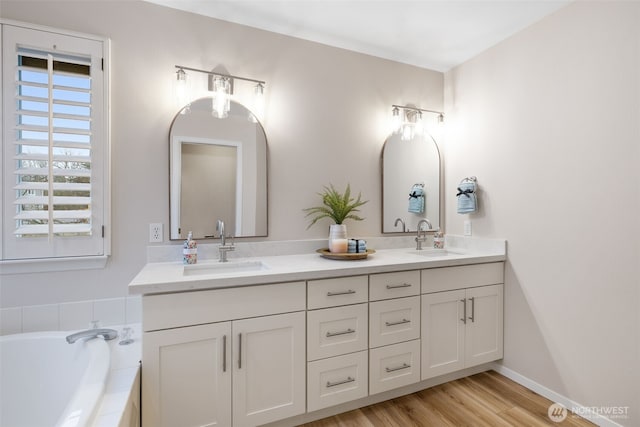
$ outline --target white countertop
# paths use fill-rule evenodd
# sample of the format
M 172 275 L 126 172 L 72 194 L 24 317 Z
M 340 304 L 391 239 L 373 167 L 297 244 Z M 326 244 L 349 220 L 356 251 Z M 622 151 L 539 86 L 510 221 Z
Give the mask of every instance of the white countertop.
M 260 261 L 267 267 L 261 270 L 191 275 L 184 275 L 185 267 L 180 261 L 172 262 L 149 262 L 129 284 L 129 294 L 152 294 L 234 287 L 365 274 L 369 274 L 502 261 L 506 260 L 506 244 L 505 240 L 487 239 L 474 239 L 448 235 L 444 251 L 428 248 L 420 252 L 412 248 L 376 249 L 375 253 L 362 260 L 335 260 L 325 259 L 315 252 L 292 255 L 233 257 L 233 253 L 229 253 L 229 263 Z M 198 261 L 198 268 L 204 268 L 208 265 L 218 264 L 217 258 Z

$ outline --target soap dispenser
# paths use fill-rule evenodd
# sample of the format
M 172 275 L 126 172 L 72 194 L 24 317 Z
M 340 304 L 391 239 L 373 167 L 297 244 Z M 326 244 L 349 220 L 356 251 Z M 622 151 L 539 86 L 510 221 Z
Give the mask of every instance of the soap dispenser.
M 183 245 L 183 264 L 197 264 L 197 242 L 192 239 L 192 234 L 191 230 L 188 234 L 188 236 Z

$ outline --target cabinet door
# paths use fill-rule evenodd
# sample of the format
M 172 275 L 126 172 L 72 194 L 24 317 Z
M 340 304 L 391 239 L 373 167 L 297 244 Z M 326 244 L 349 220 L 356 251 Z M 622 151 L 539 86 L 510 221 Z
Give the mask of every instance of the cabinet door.
M 232 323 L 234 341 L 233 372 L 233 427 L 246 427 L 258 425 L 304 413 L 305 409 L 305 312 L 297 312 L 288 314 L 277 315 L 234 321 Z
M 142 381 L 142 418 L 144 427 L 172 427 L 231 426 L 231 322 L 226 322 L 144 333 Z
M 499 359 L 503 357 L 503 285 L 494 285 L 467 289 L 466 293 L 467 303 L 467 319 L 465 337 L 465 367 L 469 367 Z
M 464 354 L 465 330 L 463 320 L 465 301 L 465 290 L 456 290 L 422 295 L 422 315 L 421 319 L 422 333 L 421 349 L 422 367 L 422 380 L 426 379 L 465 368 L 464 367 Z

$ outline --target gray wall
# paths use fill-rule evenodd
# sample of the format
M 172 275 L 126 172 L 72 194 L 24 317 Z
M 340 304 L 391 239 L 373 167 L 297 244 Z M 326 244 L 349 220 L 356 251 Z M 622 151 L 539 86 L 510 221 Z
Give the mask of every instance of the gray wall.
M 475 236 L 508 238 L 505 298 L 505 366 L 586 406 L 629 406 L 631 419 L 615 420 L 626 426 L 640 426 L 640 233 L 636 225 L 640 210 L 640 2 L 576 2 L 445 74 L 447 133 L 445 148 L 447 195 L 446 223 L 448 232 L 462 234 L 465 215 L 455 214 L 455 185 L 465 176 L 476 175 L 481 189 L 481 212 L 470 216 Z
M 1 11 L 3 18 L 106 36 L 111 39 L 112 141 L 112 256 L 105 270 L 2 276 L 0 306 L 8 307 L 125 296 L 127 284 L 145 263 L 149 223 L 162 222 L 167 240 L 169 215 L 168 186 L 168 134 L 171 121 L 177 111 L 172 93 L 172 85 L 176 64 L 209 70 L 222 64 L 233 74 L 267 81 L 265 128 L 270 148 L 269 195 L 269 240 L 320 238 L 329 233 L 323 224 L 308 230 L 302 209 L 319 203 L 316 193 L 329 183 L 343 188 L 348 182 L 370 202 L 361 209 L 366 221 L 348 224 L 353 235 L 375 236 L 380 234 L 381 222 L 380 154 L 388 129 L 391 105 L 411 103 L 439 111 L 443 106 L 443 74 L 230 23 L 220 21 L 138 1 L 3 1 Z

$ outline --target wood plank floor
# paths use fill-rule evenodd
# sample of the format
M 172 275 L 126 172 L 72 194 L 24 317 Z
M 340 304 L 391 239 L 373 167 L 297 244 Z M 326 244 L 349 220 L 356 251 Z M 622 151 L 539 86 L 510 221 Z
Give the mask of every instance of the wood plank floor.
M 552 422 L 548 416 L 548 408 L 553 402 L 493 371 L 488 371 L 427 389 L 416 393 L 376 404 L 306 424 L 305 427 L 409 427 L 413 426 L 456 427 L 471 426 L 475 427 L 550 426 L 577 427 L 595 425 L 588 421 L 570 413 L 562 423 Z

